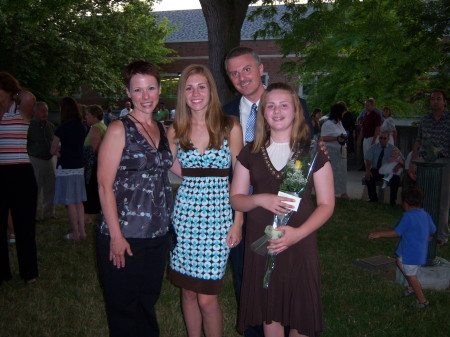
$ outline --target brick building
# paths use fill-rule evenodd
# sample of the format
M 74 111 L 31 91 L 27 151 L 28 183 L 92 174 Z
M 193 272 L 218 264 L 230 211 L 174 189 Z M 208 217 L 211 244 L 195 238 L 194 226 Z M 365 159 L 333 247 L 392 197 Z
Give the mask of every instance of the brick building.
M 177 25 L 178 29 L 165 40 L 166 47 L 175 50 L 178 56 L 173 57 L 173 63 L 162 65 L 162 69 L 161 73 L 165 81 L 162 92 L 161 99 L 168 107 L 175 106 L 176 84 L 178 76 L 187 65 L 194 63 L 208 65 L 208 36 L 206 23 L 201 9 L 194 10 L 164 11 L 155 13 L 161 18 L 166 17 L 170 22 L 169 26 Z M 256 31 L 263 28 L 263 21 L 259 21 L 251 22 L 246 18 L 241 31 L 241 46 L 246 46 L 255 50 L 260 56 L 264 65 L 264 76 L 263 80 L 265 84 L 272 82 L 287 82 L 287 77 L 280 73 L 280 67 L 283 62 L 299 59 L 293 55 L 289 55 L 285 58 L 281 55 L 278 47 L 276 43 L 273 39 L 263 40 L 254 40 L 253 35 Z M 280 17 L 285 7 L 279 6 L 279 12 L 278 17 Z M 256 8 L 254 7 L 249 7 L 248 14 Z M 302 95 L 302 88 L 299 88 L 299 94 Z
M 175 51 L 176 55 L 170 57 L 171 63 L 161 65 L 162 93 L 160 100 L 169 108 L 174 108 L 176 104 L 177 81 L 180 74 L 186 66 L 194 63 L 208 65 L 208 36 L 206 23 L 201 9 L 188 10 L 164 11 L 155 12 L 161 19 L 168 18 L 170 26 L 176 25 L 178 29 L 165 39 L 165 46 Z M 289 55 L 285 58 L 281 54 L 274 39 L 261 40 L 254 40 L 253 35 L 256 31 L 263 28 L 263 20 L 252 22 L 246 19 L 241 30 L 241 45 L 252 48 L 259 54 L 264 65 L 264 74 L 263 81 L 266 85 L 272 82 L 284 82 L 288 81 L 287 77 L 279 71 L 282 63 L 299 59 L 293 55 Z M 87 87 L 83 87 L 77 99 L 81 104 L 100 104 L 106 108 L 108 100 Z M 125 97 L 118 101 L 115 108 L 122 109 Z M 282 16 L 285 6 L 277 6 L 279 10 L 278 18 Z M 257 7 L 249 7 L 248 14 L 252 12 Z M 298 90 L 300 96 L 304 96 L 301 86 Z

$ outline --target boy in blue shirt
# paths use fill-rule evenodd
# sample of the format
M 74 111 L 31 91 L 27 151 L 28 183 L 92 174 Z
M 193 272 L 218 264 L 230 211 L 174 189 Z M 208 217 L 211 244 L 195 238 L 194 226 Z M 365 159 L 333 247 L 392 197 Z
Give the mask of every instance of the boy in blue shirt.
M 382 237 L 402 237 L 396 250 L 398 258 L 397 265 L 405 277 L 409 285 L 404 296 L 416 295 L 417 299 L 412 305 L 417 308 L 423 308 L 428 307 L 429 303 L 424 296 L 421 285 L 416 275 L 420 266 L 425 264 L 428 251 L 428 246 L 431 235 L 436 232 L 436 227 L 430 215 L 422 208 L 423 200 L 423 194 L 421 190 L 414 186 L 403 189 L 402 194 L 402 206 L 405 212 L 397 225 L 393 230 L 372 232 L 368 236 L 369 240 Z

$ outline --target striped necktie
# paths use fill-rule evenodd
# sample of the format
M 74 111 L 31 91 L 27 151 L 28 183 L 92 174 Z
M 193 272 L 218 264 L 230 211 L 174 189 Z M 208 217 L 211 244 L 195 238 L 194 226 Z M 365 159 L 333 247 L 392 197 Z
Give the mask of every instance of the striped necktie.
M 254 103 L 251 107 L 250 113 L 247 122 L 245 136 L 245 142 L 251 142 L 254 140 L 254 136 L 255 124 L 257 112 L 257 105 Z

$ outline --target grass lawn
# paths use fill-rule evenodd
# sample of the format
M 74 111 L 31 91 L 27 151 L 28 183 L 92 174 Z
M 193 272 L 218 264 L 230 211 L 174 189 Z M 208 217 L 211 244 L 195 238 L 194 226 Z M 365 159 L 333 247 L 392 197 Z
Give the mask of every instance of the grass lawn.
M 380 239 L 369 241 L 366 236 L 369 231 L 392 228 L 403 213 L 399 207 L 392 207 L 386 204 L 370 204 L 357 200 L 338 200 L 333 218 L 319 232 L 319 241 L 322 269 L 322 284 L 325 326 L 324 337 L 357 337 L 366 336 L 407 337 L 450 336 L 450 291 L 441 292 L 426 290 L 425 294 L 431 305 L 422 311 L 411 307 L 412 298 L 401 298 L 403 288 L 395 282 L 395 271 L 391 269 L 371 271 L 357 267 L 353 263 L 356 259 L 379 255 L 394 256 L 397 239 Z M 69 226 L 65 210 L 60 206 L 57 220 L 51 220 L 37 224 L 38 255 L 40 272 L 39 281 L 32 285 L 25 285 L 18 276 L 15 246 L 9 245 L 14 278 L 0 286 L 0 337 L 48 336 L 87 337 L 108 335 L 104 306 L 96 272 L 93 237 L 94 225 L 88 225 L 88 239 L 83 242 L 63 241 L 62 236 L 68 232 Z M 165 281 L 157 309 L 162 337 L 181 337 L 186 335 L 179 303 L 179 289 Z M 221 298 L 224 320 L 224 337 L 239 336 L 235 330 L 236 308 L 230 270 L 228 270 Z M 438 250 L 438 256 L 450 261 L 450 244 Z

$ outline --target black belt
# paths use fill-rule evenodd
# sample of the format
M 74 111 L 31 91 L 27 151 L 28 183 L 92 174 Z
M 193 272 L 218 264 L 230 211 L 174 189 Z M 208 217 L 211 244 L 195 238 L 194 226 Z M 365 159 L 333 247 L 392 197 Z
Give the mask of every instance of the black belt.
M 182 176 L 197 177 L 228 177 L 230 172 L 229 168 L 225 169 L 207 168 L 182 168 Z

